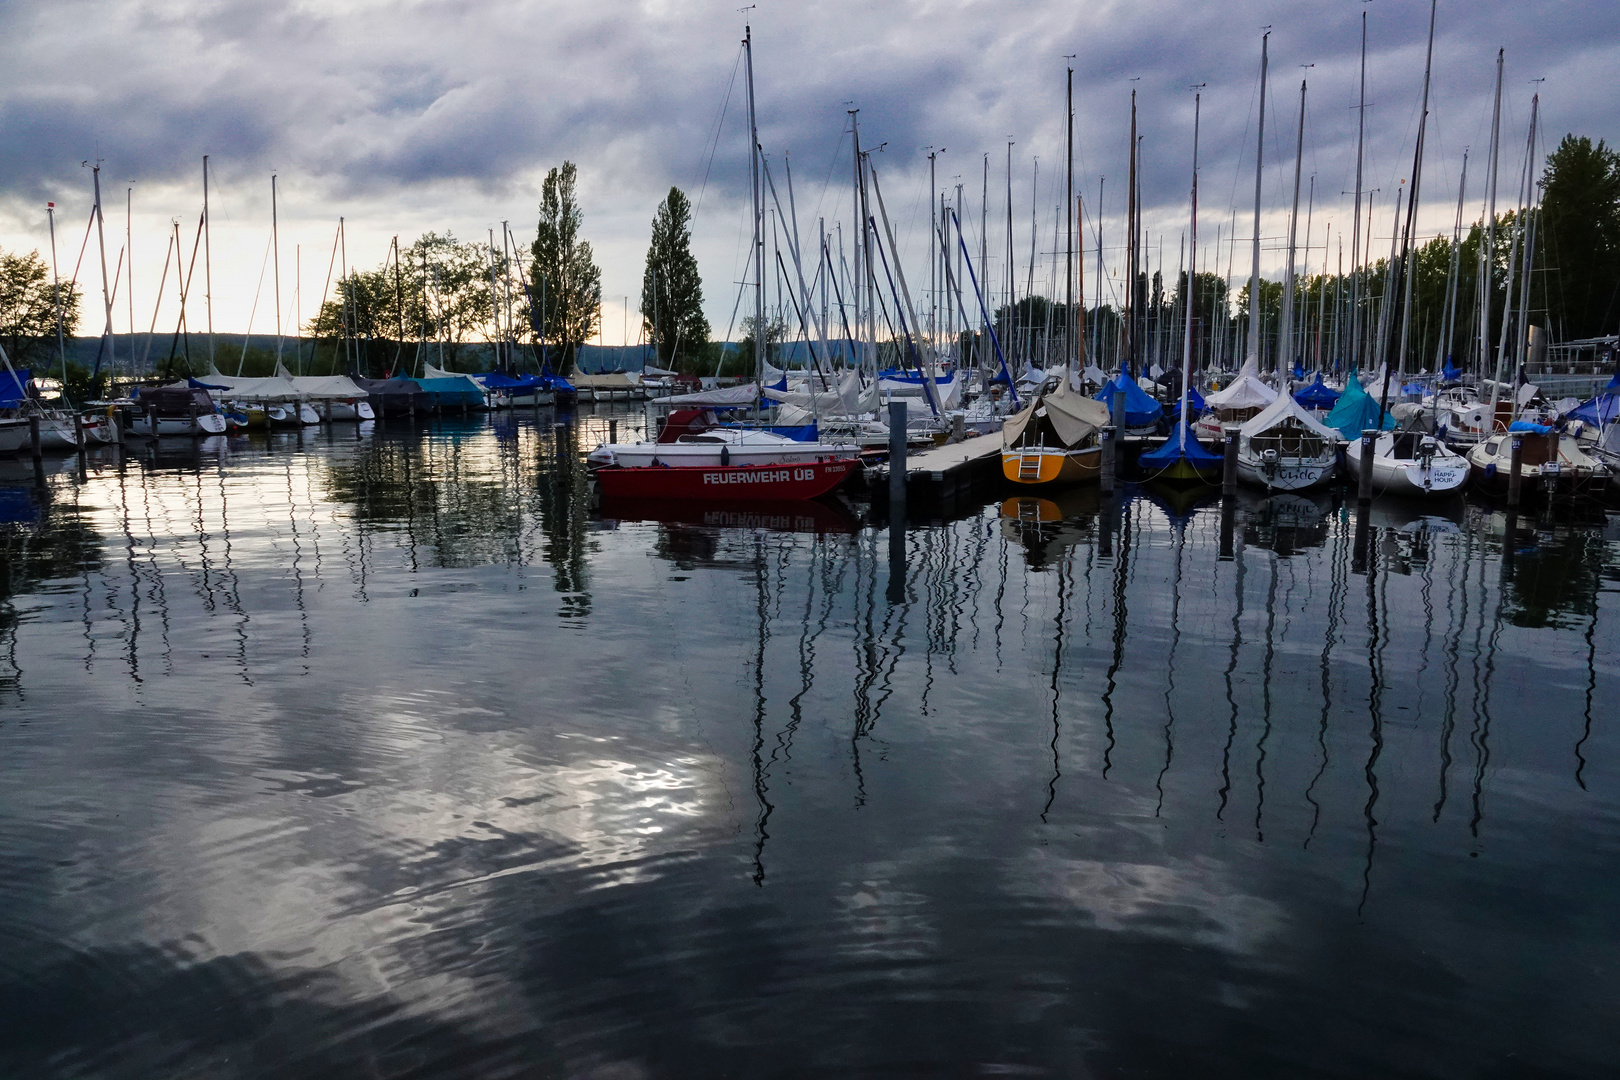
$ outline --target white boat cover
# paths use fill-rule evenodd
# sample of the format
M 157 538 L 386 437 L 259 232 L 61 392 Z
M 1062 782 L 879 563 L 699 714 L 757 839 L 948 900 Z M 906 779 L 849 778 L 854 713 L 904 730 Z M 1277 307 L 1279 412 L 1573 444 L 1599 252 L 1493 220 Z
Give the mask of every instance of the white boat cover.
M 1259 414 L 1242 424 L 1239 430 L 1246 439 L 1263 433 L 1283 420 L 1293 416 L 1308 430 L 1327 441 L 1329 445 L 1335 445 L 1343 439 L 1338 432 L 1322 423 L 1297 403 L 1291 395 L 1280 395 Z
M 303 396 L 291 382 L 279 376 L 253 378 L 222 375 L 216 371 L 212 371 L 198 380 L 210 386 L 222 386 L 227 388 L 221 395 L 225 400 L 266 404 L 296 401 Z
M 1094 364 L 1087 364 L 1080 374 L 1080 382 L 1085 383 L 1090 383 L 1100 387 L 1109 381 L 1109 376 Z
M 340 400 L 352 400 L 368 396 L 367 392 L 345 376 L 294 376 L 278 361 L 277 370 L 278 376 L 288 381 L 302 398 L 317 401 Z
M 1252 357 L 1245 361 L 1236 378 L 1226 387 L 1221 390 L 1205 395 L 1205 403 L 1212 408 L 1230 410 L 1265 407 L 1279 400 L 1278 392 L 1260 380 L 1257 360 Z
M 1004 446 L 1014 446 L 1029 423 L 1040 410 L 1066 446 L 1075 446 L 1109 422 L 1109 411 L 1103 404 L 1070 388 L 1068 379 L 1060 379 L 1052 391 L 1034 397 L 1020 412 L 1007 418 L 1002 429 Z
M 751 404 L 756 400 L 758 389 L 757 384 L 750 382 L 735 386 L 680 395 L 674 395 L 657 399 L 657 405 L 715 406 L 720 405 L 744 405 Z
M 840 374 L 836 390 L 811 393 L 792 390 L 776 390 L 767 385 L 763 392 L 765 397 L 782 404 L 794 406 L 822 415 L 857 415 L 874 411 L 879 406 L 878 389 L 876 382 L 862 389 L 859 374 L 852 368 Z
M 616 372 L 596 375 L 580 374 L 571 377 L 570 381 L 577 389 L 593 389 L 610 390 L 634 388 L 640 386 L 640 374 L 633 372 Z
M 465 373 L 460 373 L 438 368 L 432 365 L 424 363 L 423 378 L 428 379 L 461 378 L 466 379 L 470 386 L 463 389 L 470 389 L 480 393 L 485 393 L 485 389 L 475 376 Z

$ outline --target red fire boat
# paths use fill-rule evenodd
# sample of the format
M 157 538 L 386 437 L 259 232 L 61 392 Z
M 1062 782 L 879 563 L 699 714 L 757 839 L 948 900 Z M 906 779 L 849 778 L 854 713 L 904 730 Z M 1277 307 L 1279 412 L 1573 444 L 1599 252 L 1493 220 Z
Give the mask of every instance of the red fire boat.
M 778 465 L 601 467 L 593 474 L 603 496 L 614 498 L 759 500 L 793 500 L 812 499 L 832 491 L 855 474 L 859 464 L 854 458 L 838 458 L 830 460 Z

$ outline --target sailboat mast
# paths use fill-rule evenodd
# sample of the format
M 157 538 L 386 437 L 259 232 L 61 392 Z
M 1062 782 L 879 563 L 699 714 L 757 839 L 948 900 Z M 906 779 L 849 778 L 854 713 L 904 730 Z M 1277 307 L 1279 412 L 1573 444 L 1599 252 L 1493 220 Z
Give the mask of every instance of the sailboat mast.
M 1010 354 L 1016 347 L 1016 333 L 1008 333 L 1013 327 L 1016 314 L 1014 306 L 1015 298 L 1015 280 L 1012 191 L 1011 178 L 1011 153 L 1014 143 L 1010 139 L 1007 144 L 1006 171 L 1006 266 L 1004 277 L 1006 284 L 1005 307 L 1006 314 L 1003 320 L 1001 336 L 1006 345 L 1004 351 Z M 1008 361 L 1013 360 L 1009 354 Z
M 1353 278 L 1351 283 L 1350 314 L 1350 353 L 1352 366 L 1359 364 L 1361 358 L 1362 298 L 1361 207 L 1363 191 L 1363 154 L 1364 148 L 1366 69 L 1366 27 L 1367 13 L 1363 10 L 1361 33 L 1360 84 L 1358 99 L 1358 134 L 1356 162 L 1351 263 Z
M 1539 93 L 1532 98 L 1530 127 L 1526 159 L 1526 238 L 1523 247 L 1520 287 L 1519 320 L 1517 332 L 1517 358 L 1515 386 L 1522 380 L 1528 358 L 1531 287 L 1537 231 L 1538 186 L 1535 179 L 1535 160 L 1539 105 Z M 1517 394 L 1514 412 L 1518 413 Z
M 1490 350 L 1490 316 L 1493 297 L 1497 183 L 1498 179 L 1501 97 L 1505 49 L 1499 49 L 1496 65 L 1497 69 L 1487 181 L 1487 203 L 1484 238 L 1480 251 L 1479 281 L 1478 352 L 1478 373 L 1482 378 Z M 1494 412 L 1496 391 L 1493 387 L 1492 395 L 1492 416 Z
M 203 155 L 203 184 L 204 206 L 203 210 L 205 273 L 205 305 L 209 344 L 210 371 L 217 370 L 215 366 L 215 341 L 212 317 L 211 254 L 211 220 L 209 212 L 209 170 L 208 165 L 209 155 Z
M 852 185 L 852 206 L 853 222 L 856 227 L 852 232 L 853 279 L 850 283 L 854 310 L 854 325 L 857 339 L 863 327 L 862 292 L 865 278 L 862 272 L 862 256 L 865 227 L 861 209 L 861 155 L 858 130 L 858 108 L 847 111 L 851 119 L 853 180 Z M 857 367 L 863 367 L 863 351 L 858 340 L 850 342 Z
M 1451 352 L 1450 348 L 1455 329 L 1455 317 L 1458 289 L 1458 278 L 1460 258 L 1461 228 L 1466 188 L 1468 152 L 1466 147 L 1463 156 L 1447 284 L 1446 308 L 1442 325 L 1442 329 L 1436 352 L 1435 367 L 1436 372 L 1443 371 L 1446 360 L 1450 359 Z
M 57 262 L 57 251 L 54 224 L 54 202 L 49 202 L 47 208 L 51 247 L 53 290 L 53 297 L 56 313 L 56 335 L 58 339 L 59 355 L 62 371 L 61 397 L 64 405 L 68 405 L 67 388 L 67 366 L 59 276 Z
M 1134 369 L 1138 346 L 1138 329 L 1136 322 L 1138 315 L 1138 247 L 1137 156 L 1137 133 L 1136 92 L 1133 88 L 1131 96 L 1131 111 L 1127 179 L 1128 195 L 1127 218 L 1128 231 L 1127 256 L 1127 271 L 1128 281 L 1126 295 L 1124 329 L 1125 337 L 1121 370 L 1126 373 Z
M 1307 81 L 1302 79 L 1296 150 L 1296 165 L 1289 225 L 1287 255 L 1277 339 L 1277 365 L 1279 371 L 1292 371 L 1295 360 L 1293 325 L 1298 206 L 1302 174 L 1303 142 Z
M 1251 359 L 1258 365 L 1260 348 L 1259 294 L 1260 288 L 1260 222 L 1262 191 L 1264 131 L 1269 34 L 1269 30 L 1262 38 L 1262 61 L 1260 83 L 1259 116 L 1255 181 L 1254 220 L 1252 248 L 1252 265 L 1249 294 L 1249 320 L 1246 364 Z
M 1074 306 L 1073 224 L 1074 146 L 1073 67 L 1071 63 L 1067 66 L 1066 105 L 1065 283 L 1064 361 L 1066 372 L 1072 371 Z
M 282 312 L 280 304 L 279 281 L 279 248 L 277 206 L 277 176 L 273 173 L 271 179 L 272 207 L 272 240 L 274 285 L 273 292 L 276 308 L 277 358 L 279 366 L 282 353 Z
M 1411 190 L 1407 203 L 1407 214 L 1403 240 L 1402 272 L 1405 278 L 1399 351 L 1396 358 L 1396 373 L 1403 372 L 1409 345 L 1413 312 L 1416 250 L 1413 240 L 1416 226 L 1416 214 L 1420 199 L 1423 160 L 1431 82 L 1433 48 L 1437 0 L 1432 0 L 1421 111 L 1414 153 Z M 1385 397 L 1389 386 L 1390 376 L 1386 368 Z M 1381 399 L 1381 423 L 1383 407 Z
M 744 44 L 750 144 L 750 169 L 753 216 L 753 240 L 755 271 L 755 328 L 754 339 L 756 382 L 763 388 L 767 330 L 764 303 L 764 239 L 762 227 L 762 194 L 760 188 L 759 149 L 751 42 L 751 26 L 745 25 Z
M 115 370 L 115 344 L 113 334 L 113 309 L 105 256 L 104 218 L 99 180 L 100 166 L 98 162 L 92 168 L 94 192 L 94 206 L 102 275 L 105 318 L 105 337 L 107 344 L 107 362 L 109 369 Z
M 1187 431 L 1191 379 L 1194 309 L 1195 305 L 1192 301 L 1194 282 L 1196 278 L 1198 183 L 1198 149 L 1201 107 L 1201 93 L 1195 95 L 1195 115 L 1188 268 L 1183 302 L 1186 309 L 1185 318 L 1182 382 L 1179 422 L 1179 437 L 1184 451 Z

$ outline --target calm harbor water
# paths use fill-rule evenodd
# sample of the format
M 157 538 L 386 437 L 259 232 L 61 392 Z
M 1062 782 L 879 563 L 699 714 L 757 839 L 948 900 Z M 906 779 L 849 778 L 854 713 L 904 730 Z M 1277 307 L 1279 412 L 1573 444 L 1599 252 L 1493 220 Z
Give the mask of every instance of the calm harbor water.
M 1375 506 L 1365 523 L 1328 497 L 1188 506 L 1159 491 L 965 507 L 898 532 L 860 507 L 592 508 L 578 454 L 604 434 L 606 416 L 521 415 L 111 450 L 51 465 L 42 492 L 27 460 L 0 466 L 0 1075 L 17 1077 L 1544 1076 L 1611 1076 L 1618 1049 L 1619 747 L 1620 528 L 1613 521 L 1513 522 L 1485 505 Z

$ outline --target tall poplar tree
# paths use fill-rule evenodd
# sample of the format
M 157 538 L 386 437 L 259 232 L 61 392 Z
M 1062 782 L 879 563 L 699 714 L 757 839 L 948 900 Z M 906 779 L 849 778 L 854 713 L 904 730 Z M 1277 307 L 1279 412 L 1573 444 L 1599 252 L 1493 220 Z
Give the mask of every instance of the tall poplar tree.
M 1620 324 L 1620 155 L 1600 141 L 1568 134 L 1547 159 L 1538 261 L 1554 271 L 1546 277 L 1547 304 L 1554 321 L 1555 338 L 1578 339 L 1615 333 Z
M 648 339 L 655 344 L 659 365 L 673 370 L 682 358 L 696 358 L 709 340 L 710 327 L 702 309 L 702 285 L 697 263 L 691 251 L 691 203 L 680 189 L 673 186 L 654 214 L 641 294 L 641 312 Z
M 576 366 L 579 350 L 599 325 L 601 301 L 601 270 L 595 265 L 591 244 L 578 238 L 583 217 L 575 195 L 577 170 L 573 163 L 565 161 L 560 168 L 551 168 L 543 183 L 536 238 L 531 247 L 532 263 L 530 289 L 537 316 L 533 322 L 556 370 L 565 375 Z

